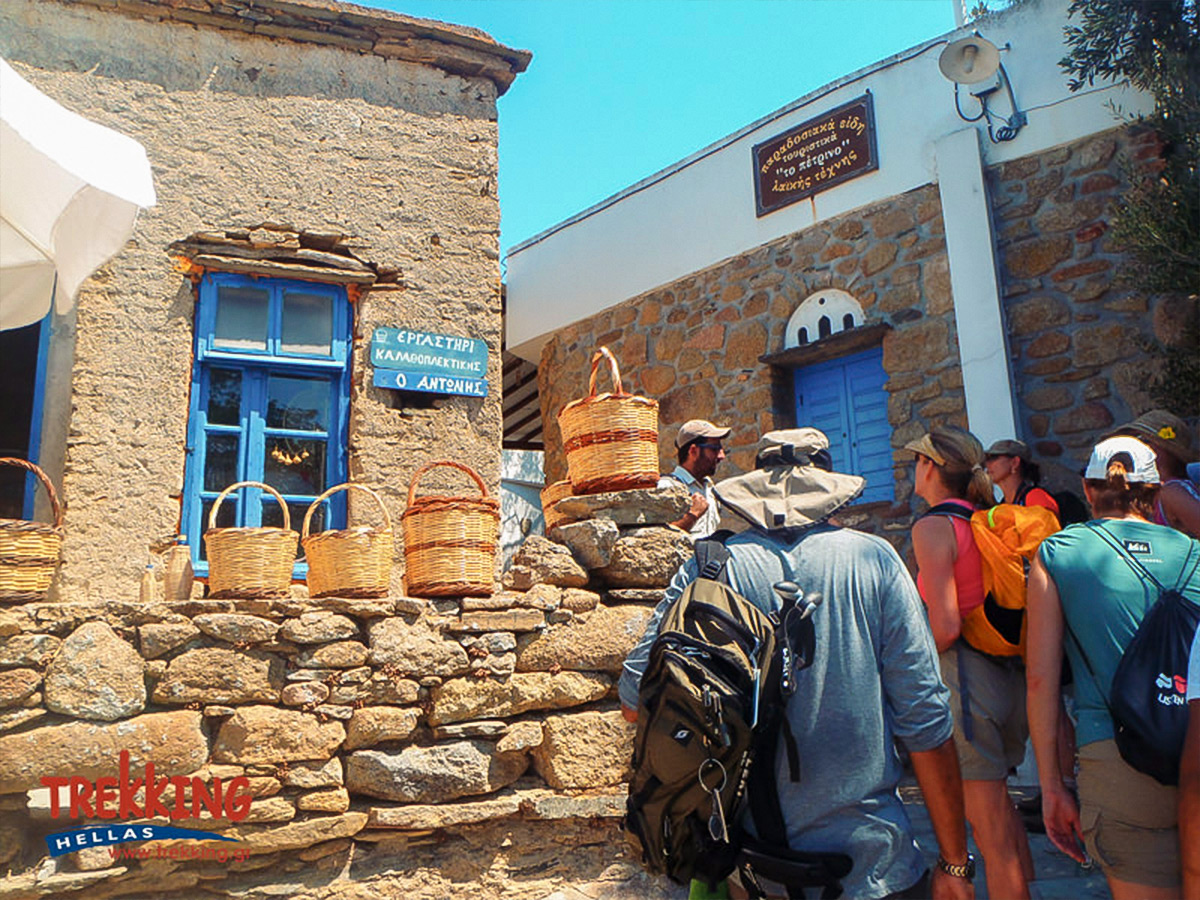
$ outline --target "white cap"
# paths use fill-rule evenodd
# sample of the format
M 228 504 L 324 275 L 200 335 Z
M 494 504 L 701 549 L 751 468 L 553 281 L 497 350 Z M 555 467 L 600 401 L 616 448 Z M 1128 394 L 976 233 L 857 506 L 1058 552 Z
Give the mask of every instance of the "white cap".
M 1133 467 L 1126 472 L 1125 480 L 1131 483 L 1136 482 L 1152 484 L 1160 484 L 1160 476 L 1157 468 L 1155 452 L 1140 440 L 1127 436 L 1117 436 L 1103 440 L 1094 447 L 1084 474 L 1084 479 L 1095 480 L 1106 480 L 1109 463 L 1117 456 L 1123 454 L 1127 455 Z

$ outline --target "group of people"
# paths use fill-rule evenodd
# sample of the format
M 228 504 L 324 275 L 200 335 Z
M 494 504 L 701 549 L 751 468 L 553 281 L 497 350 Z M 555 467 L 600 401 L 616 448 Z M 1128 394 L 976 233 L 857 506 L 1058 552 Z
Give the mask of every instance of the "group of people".
M 982 653 L 963 640 L 963 618 L 986 602 L 981 560 L 968 515 L 1000 502 L 1045 508 L 1071 521 L 1059 500 L 1038 486 L 1040 473 L 1025 444 L 1007 439 L 985 448 L 966 430 L 938 427 L 904 447 L 914 455 L 913 492 L 931 507 L 911 529 L 916 581 L 887 540 L 837 525 L 836 514 L 860 496 L 864 479 L 832 470 L 827 436 L 809 427 L 764 434 L 754 471 L 713 484 L 730 430 L 696 419 L 678 431 L 679 467 L 663 480 L 686 484 L 692 503 L 678 524 L 698 538 L 713 532 L 724 510 L 751 526 L 724 539 L 730 556 L 725 572 L 731 587 L 766 612 L 778 604 L 771 586 L 788 580 L 826 597 L 815 620 L 817 652 L 811 666 L 797 674 L 798 687 L 786 713 L 803 775 L 797 783 L 781 760 L 776 780 L 792 850 L 847 853 L 855 863 L 842 884 L 847 897 L 971 897 L 975 863 L 968 853 L 966 821 L 983 858 L 989 897 L 1027 898 L 1034 871 L 1025 829 L 1006 788 L 1008 776 L 1022 761 L 1028 736 L 1036 753 L 1046 833 L 1060 849 L 1082 863 L 1088 856 L 1103 870 L 1114 898 L 1200 898 L 1200 637 L 1193 648 L 1188 693 L 1192 721 L 1178 790 L 1130 767 L 1116 750 L 1107 695 L 1117 663 L 1163 583 L 1200 605 L 1200 494 L 1186 474 L 1197 455 L 1190 431 L 1178 417 L 1156 409 L 1098 442 L 1081 474 L 1089 514 L 1041 542 L 1028 571 L 1025 660 Z M 636 718 L 638 685 L 663 613 L 699 574 L 694 559 L 681 567 L 625 664 L 618 691 L 627 717 Z M 902 745 L 923 794 L 939 850 L 935 868 L 927 870 L 896 790 L 903 771 L 896 744 Z M 1073 673 L 1073 703 L 1063 703 L 1063 670 Z

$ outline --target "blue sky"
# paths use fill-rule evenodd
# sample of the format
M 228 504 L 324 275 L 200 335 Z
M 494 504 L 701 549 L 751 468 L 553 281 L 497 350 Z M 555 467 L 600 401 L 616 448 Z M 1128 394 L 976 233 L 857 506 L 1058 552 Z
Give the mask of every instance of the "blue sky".
M 402 13 L 482 28 L 502 43 L 534 52 L 532 63 L 499 101 L 500 151 L 501 249 L 507 249 L 801 96 L 845 74 L 954 28 L 953 0 L 357 0 Z

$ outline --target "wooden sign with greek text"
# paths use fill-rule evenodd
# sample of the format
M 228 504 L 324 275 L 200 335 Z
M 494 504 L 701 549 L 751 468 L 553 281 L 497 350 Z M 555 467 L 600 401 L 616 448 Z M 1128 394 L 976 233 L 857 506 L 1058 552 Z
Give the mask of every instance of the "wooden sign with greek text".
M 762 216 L 878 168 L 872 96 L 868 93 L 819 117 L 803 123 L 753 147 L 757 216 Z

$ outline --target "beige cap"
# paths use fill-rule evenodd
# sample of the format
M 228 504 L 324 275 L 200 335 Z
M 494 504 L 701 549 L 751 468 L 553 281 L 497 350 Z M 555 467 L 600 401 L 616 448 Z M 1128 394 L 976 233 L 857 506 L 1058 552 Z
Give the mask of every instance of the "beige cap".
M 995 442 L 985 450 L 985 457 L 1003 457 L 1007 456 L 1019 458 L 1027 462 L 1031 461 L 1030 449 L 1024 442 L 1013 439 L 1003 439 Z
M 905 444 L 903 449 L 908 450 L 926 457 L 934 462 L 937 466 L 942 466 L 946 465 L 946 460 L 940 451 L 937 450 L 932 441 L 931 437 L 928 433 L 919 438 Z
M 681 448 L 694 441 L 706 438 L 722 439 L 730 434 L 731 428 L 717 426 L 706 420 L 695 419 L 687 421 L 680 427 L 675 440 L 676 447 Z

